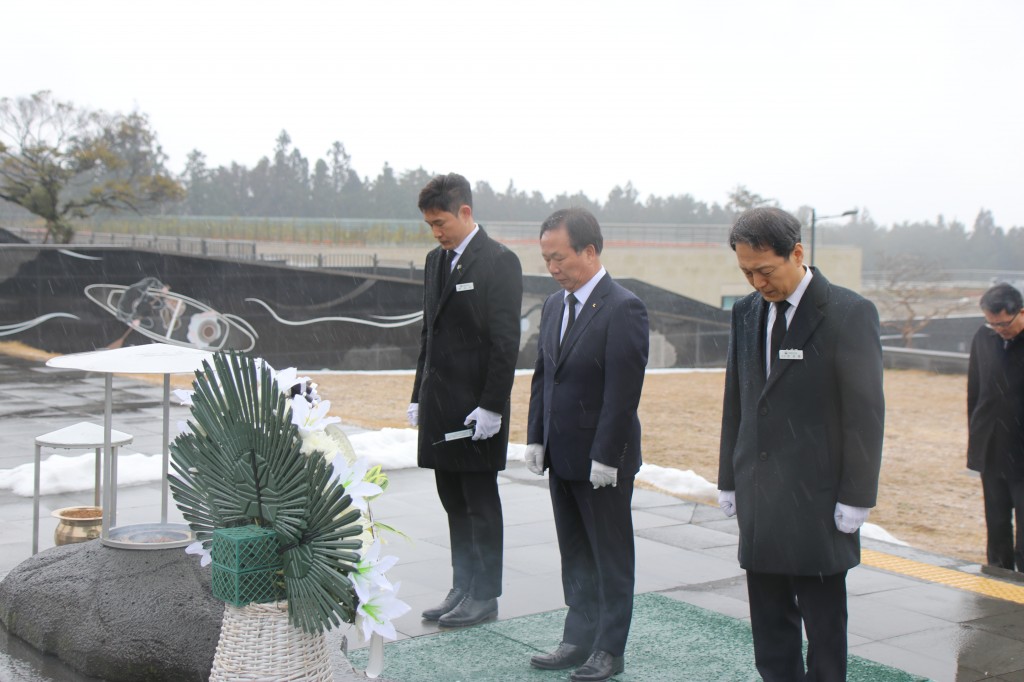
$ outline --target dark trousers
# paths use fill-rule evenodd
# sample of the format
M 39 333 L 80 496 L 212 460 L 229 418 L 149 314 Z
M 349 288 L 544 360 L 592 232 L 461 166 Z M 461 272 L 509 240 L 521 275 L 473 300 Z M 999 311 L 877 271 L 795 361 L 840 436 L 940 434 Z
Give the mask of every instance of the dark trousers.
M 1024 480 L 1010 480 L 1002 475 L 983 472 L 981 476 L 984 498 L 984 504 L 987 533 L 987 560 L 990 565 L 1010 570 L 1024 571 L 1024 501 Z
M 747 571 L 747 580 L 756 667 L 765 682 L 843 682 L 846 678 L 847 656 L 847 629 L 846 572 L 825 576 L 791 576 Z M 802 651 L 801 625 L 806 629 L 808 641 L 806 675 Z
M 458 472 L 435 470 L 435 479 L 439 498 L 448 516 L 453 574 L 453 588 L 470 590 L 473 597 L 479 599 L 491 599 L 501 595 L 502 586 L 503 538 L 503 517 L 497 482 L 497 472 Z
M 564 626 L 563 641 L 592 651 L 601 650 L 616 656 L 623 655 L 631 621 L 635 575 L 635 554 L 631 512 L 632 479 L 620 480 L 615 487 L 607 486 L 595 490 L 589 481 L 570 481 L 561 479 L 549 468 L 549 484 L 561 559 L 561 570 L 565 603 L 569 607 Z

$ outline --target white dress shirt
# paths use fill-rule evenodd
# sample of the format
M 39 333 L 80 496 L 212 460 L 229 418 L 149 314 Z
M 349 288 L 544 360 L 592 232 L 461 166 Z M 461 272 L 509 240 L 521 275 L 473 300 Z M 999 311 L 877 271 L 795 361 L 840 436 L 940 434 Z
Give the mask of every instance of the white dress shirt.
M 474 224 L 474 228 L 460 244 L 453 249 L 454 253 L 452 258 L 451 267 L 453 271 L 456 264 L 473 237 L 479 232 L 479 228 L 478 224 Z
M 805 266 L 805 274 L 794 291 L 785 299 L 790 305 L 785 314 L 787 331 L 791 323 L 796 310 L 813 276 L 812 270 Z M 768 308 L 767 322 L 763 331 L 765 335 L 765 367 L 770 369 L 773 352 L 777 357 L 778 349 L 771 349 L 771 332 L 776 316 L 777 307 L 772 303 Z
M 577 299 L 574 319 L 578 318 L 583 309 L 584 305 L 592 293 L 597 284 L 606 273 L 606 269 L 602 266 L 598 272 L 587 282 L 578 288 L 575 292 L 571 292 Z M 563 313 L 562 315 L 559 339 L 561 340 L 564 335 L 568 321 L 568 315 Z M 563 294 L 563 308 L 565 307 L 567 298 L 570 292 L 566 291 Z

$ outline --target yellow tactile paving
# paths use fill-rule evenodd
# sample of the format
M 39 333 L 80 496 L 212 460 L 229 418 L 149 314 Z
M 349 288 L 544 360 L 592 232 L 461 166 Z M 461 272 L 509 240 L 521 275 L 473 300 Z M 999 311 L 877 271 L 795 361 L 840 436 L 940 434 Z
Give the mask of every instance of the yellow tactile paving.
M 862 549 L 861 560 L 864 565 L 911 577 L 960 589 L 993 598 L 1024 604 L 1024 587 L 981 576 L 973 575 L 956 570 L 936 566 L 868 549 Z

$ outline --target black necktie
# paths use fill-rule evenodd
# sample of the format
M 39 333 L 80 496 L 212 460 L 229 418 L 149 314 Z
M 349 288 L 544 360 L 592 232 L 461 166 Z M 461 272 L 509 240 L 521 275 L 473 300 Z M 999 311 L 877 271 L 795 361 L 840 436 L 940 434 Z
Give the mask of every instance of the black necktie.
M 576 318 L 576 306 L 577 300 L 573 293 L 569 293 L 565 299 L 568 317 L 564 333 L 562 335 L 559 346 L 559 350 L 567 337 L 568 337 L 570 330 L 574 323 Z
M 791 304 L 786 300 L 774 303 L 776 314 L 771 331 L 770 338 L 770 356 L 769 373 L 776 363 L 781 345 L 786 333 L 786 312 Z
M 440 285 L 440 290 L 443 291 L 447 280 L 450 274 L 455 250 L 445 250 L 442 259 L 440 275 L 439 279 Z

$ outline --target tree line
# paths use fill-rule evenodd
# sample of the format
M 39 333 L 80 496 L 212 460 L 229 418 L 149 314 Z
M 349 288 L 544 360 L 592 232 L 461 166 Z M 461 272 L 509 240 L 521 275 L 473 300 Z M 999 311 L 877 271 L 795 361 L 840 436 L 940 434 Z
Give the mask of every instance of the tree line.
M 142 214 L 340 219 L 420 219 L 416 206 L 419 191 L 434 174 L 422 167 L 398 172 L 386 163 L 376 177 L 360 176 L 342 142 L 334 142 L 323 157 L 312 161 L 294 146 L 286 130 L 278 134 L 272 153 L 261 158 L 252 168 L 236 163 L 211 168 L 200 150 L 190 152 L 180 175 L 166 169 L 167 158 L 146 115 L 137 112 L 125 115 L 86 110 L 43 91 L 26 98 L 0 98 L 0 199 L 42 218 L 53 241 L 70 242 L 76 220 L 119 210 L 130 210 Z M 990 211 L 982 209 L 971 227 L 939 216 L 934 220 L 879 226 L 863 208 L 854 219 L 841 225 L 818 223 L 819 244 L 849 244 L 863 249 L 865 270 L 883 270 L 896 261 L 913 260 L 920 269 L 976 268 L 1019 270 L 1024 262 L 1024 226 L 1001 228 Z M 687 193 L 640 198 L 640 191 L 629 182 L 614 187 L 602 201 L 579 192 L 546 198 L 541 192 L 519 190 L 511 181 L 502 191 L 494 188 L 485 180 L 477 179 L 474 188 L 475 213 L 486 221 L 522 221 L 539 223 L 556 209 L 572 205 L 588 208 L 604 223 L 707 224 L 729 225 L 743 209 L 779 203 L 739 185 L 731 190 L 724 204 L 702 202 Z M 811 209 L 805 205 L 793 211 L 808 225 Z
M 325 157 L 311 161 L 293 146 L 287 130 L 277 136 L 273 154 L 262 157 L 251 169 L 236 163 L 214 168 L 208 167 L 205 155 L 197 149 L 190 153 L 181 179 L 187 196 L 174 210 L 185 215 L 319 218 L 418 219 L 417 200 L 419 192 L 435 173 L 421 168 L 397 172 L 386 162 L 376 177 L 360 176 L 341 142 L 333 142 Z M 641 203 L 638 191 L 629 183 L 613 188 L 604 202 L 592 199 L 581 192 L 558 195 L 548 200 L 539 192 L 528 192 L 517 189 L 511 180 L 505 190 L 496 190 L 485 180 L 477 180 L 474 186 L 474 212 L 486 220 L 509 221 L 541 221 L 560 206 L 575 205 L 587 208 L 607 222 L 696 224 L 726 224 L 735 214 L 729 207 L 701 202 L 686 194 L 649 198 Z
M 1005 229 L 996 225 L 992 211 L 981 209 L 970 229 L 960 221 L 947 221 L 940 214 L 935 221 L 920 221 L 896 223 L 888 227 L 879 226 L 866 213 L 857 220 L 845 225 L 819 229 L 819 236 L 824 232 L 824 243 L 856 246 L 862 250 L 864 270 L 891 271 L 895 269 L 913 270 L 922 278 L 938 281 L 950 270 L 979 269 L 989 270 L 1024 271 L 1024 226 Z
M 376 178 L 359 177 L 342 142 L 334 142 L 325 157 L 312 163 L 293 145 L 287 131 L 280 132 L 272 155 L 262 157 L 252 170 L 236 163 L 209 169 L 200 150 L 190 152 L 182 178 L 186 198 L 170 210 L 183 215 L 328 218 L 419 219 L 416 203 L 419 191 L 435 174 L 422 168 L 397 172 L 386 162 Z M 889 226 L 878 225 L 867 210 L 860 210 L 852 221 L 819 223 L 816 236 L 825 244 L 841 244 L 861 247 L 865 270 L 885 270 L 912 264 L 921 271 L 933 266 L 938 271 L 956 268 L 1024 270 L 1024 227 L 1000 228 L 991 212 L 982 208 L 970 229 L 959 221 L 947 221 L 940 215 L 933 221 L 902 222 Z M 474 186 L 474 213 L 483 220 L 541 222 L 556 209 L 572 205 L 589 209 L 604 223 L 707 224 L 729 225 L 742 210 L 761 205 L 779 205 L 776 200 L 761 196 L 740 184 L 731 190 L 724 204 L 702 202 L 687 194 L 641 197 L 631 181 L 613 188 L 603 202 L 579 192 L 546 199 L 541 193 L 518 190 L 511 181 L 503 191 L 495 190 L 487 181 L 477 180 Z M 811 207 L 803 206 L 793 211 L 807 226 L 811 219 Z

